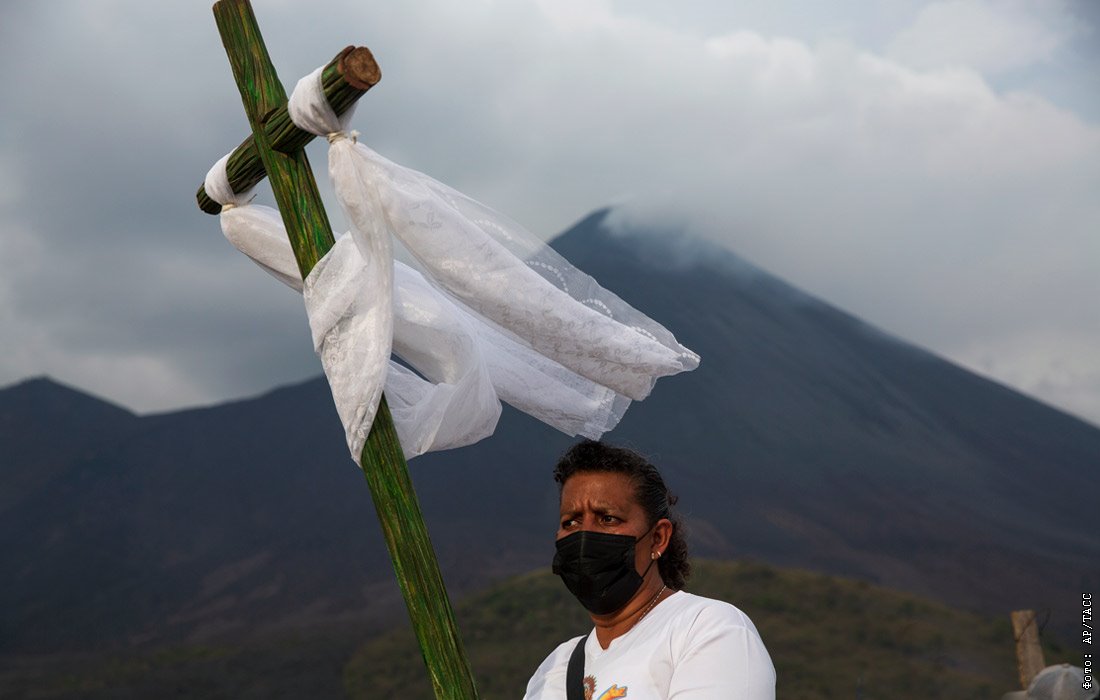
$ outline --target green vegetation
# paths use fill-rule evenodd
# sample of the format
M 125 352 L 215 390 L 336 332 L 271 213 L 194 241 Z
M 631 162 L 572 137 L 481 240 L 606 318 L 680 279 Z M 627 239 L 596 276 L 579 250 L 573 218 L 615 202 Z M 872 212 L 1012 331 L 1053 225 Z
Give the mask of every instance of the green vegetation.
M 263 635 L 247 643 L 173 646 L 159 650 L 0 658 L 0 698 L 31 698 L 45 700 L 101 700 L 179 698 L 210 700 L 262 700 L 342 697 L 341 670 L 350 652 L 362 639 L 361 633 L 333 628 L 300 634 Z
M 1013 637 L 1007 613 L 995 619 L 957 610 L 865 582 L 758 564 L 696 561 L 696 572 L 686 589 L 697 594 L 733 602 L 754 620 L 771 654 L 778 673 L 778 697 L 805 700 L 860 697 L 869 700 L 880 698 L 996 698 L 1017 686 Z M 521 698 L 529 675 L 557 644 L 590 628 L 587 617 L 554 575 L 542 572 L 511 580 L 463 603 L 458 609 L 459 624 L 483 700 Z M 401 627 L 362 645 L 345 669 L 345 687 L 352 698 L 432 698 L 411 632 Z M 1046 649 L 1048 664 L 1063 661 L 1057 648 Z
M 1017 686 L 1014 647 L 1008 612 L 995 617 L 976 615 L 861 581 L 752 563 L 697 561 L 688 591 L 733 602 L 753 618 L 777 666 L 779 699 L 809 700 L 833 698 L 892 699 L 994 699 Z M 347 624 L 295 634 L 257 635 L 250 643 L 182 646 L 144 652 L 0 659 L 0 697 L 98 700 L 109 698 L 296 698 L 429 699 L 433 697 L 419 650 L 403 614 L 395 628 L 363 641 L 362 629 Z M 513 578 L 464 601 L 457 609 L 459 625 L 483 700 L 520 699 L 530 674 L 557 644 L 590 628 L 587 616 L 554 575 L 544 571 Z M 1046 663 L 1076 662 L 1069 649 L 1043 638 Z

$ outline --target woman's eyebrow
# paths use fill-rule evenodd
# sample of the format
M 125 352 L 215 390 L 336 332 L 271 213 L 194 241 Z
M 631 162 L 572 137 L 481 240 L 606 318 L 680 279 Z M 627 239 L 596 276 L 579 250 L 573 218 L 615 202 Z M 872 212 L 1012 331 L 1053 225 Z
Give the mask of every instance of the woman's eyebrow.
M 595 503 L 572 503 L 568 505 L 561 505 L 561 515 L 574 515 L 588 511 L 595 513 L 605 513 L 622 510 L 613 504 L 596 501 Z
M 561 516 L 570 515 L 576 515 L 588 510 L 598 514 L 618 513 L 625 509 L 616 505 L 604 502 L 597 502 L 589 504 L 572 504 L 568 506 L 561 506 L 560 511 Z

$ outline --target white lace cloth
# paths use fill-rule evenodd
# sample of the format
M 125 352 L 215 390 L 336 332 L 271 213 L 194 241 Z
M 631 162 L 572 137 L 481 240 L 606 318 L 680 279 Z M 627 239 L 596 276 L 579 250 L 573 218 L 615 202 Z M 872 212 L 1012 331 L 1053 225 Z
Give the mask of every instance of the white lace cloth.
M 347 434 L 349 449 L 357 463 L 384 387 L 406 457 L 476 442 L 493 432 L 500 410 L 498 398 L 568 434 L 596 438 L 616 425 L 631 401 L 646 397 L 657 378 L 696 368 L 700 358 L 677 342 L 671 333 L 600 286 L 515 222 L 425 175 L 390 162 L 348 135 L 322 95 L 319 69 L 299 82 L 287 105 L 297 127 L 330 138 L 329 169 L 338 200 L 351 227 L 302 282 L 287 238 L 275 210 L 248 203 L 229 189 L 222 158 L 207 176 L 206 193 L 224 205 L 221 224 L 228 240 L 282 282 L 303 291 L 314 340 Z M 415 258 L 423 273 L 392 259 L 391 235 L 397 237 Z M 391 350 L 416 372 L 389 359 Z

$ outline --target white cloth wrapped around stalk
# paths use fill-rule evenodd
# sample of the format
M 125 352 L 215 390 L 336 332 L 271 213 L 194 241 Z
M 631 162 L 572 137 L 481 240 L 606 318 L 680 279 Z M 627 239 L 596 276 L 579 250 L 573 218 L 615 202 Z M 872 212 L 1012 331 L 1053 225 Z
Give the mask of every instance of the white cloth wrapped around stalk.
M 330 139 L 329 168 L 337 198 L 352 228 L 311 272 L 304 285 L 307 313 L 354 459 L 358 461 L 383 384 L 406 455 L 469 444 L 491 433 L 499 415 L 499 398 L 568 434 L 597 438 L 615 426 L 632 400 L 646 397 L 657 378 L 696 368 L 699 357 L 678 343 L 670 332 L 604 289 L 516 223 L 421 173 L 396 165 L 349 137 L 322 95 L 319 70 L 299 82 L 288 107 L 296 126 Z M 302 290 L 290 245 L 272 209 L 244 205 L 228 191 L 231 205 L 221 216 L 227 239 L 277 278 Z M 416 259 L 420 272 L 392 260 L 390 234 L 398 238 Z M 208 177 L 207 192 L 219 202 L 229 185 L 209 182 L 224 177 L 224 158 L 219 173 Z M 417 372 L 388 360 L 391 342 L 386 323 L 392 326 L 392 350 Z

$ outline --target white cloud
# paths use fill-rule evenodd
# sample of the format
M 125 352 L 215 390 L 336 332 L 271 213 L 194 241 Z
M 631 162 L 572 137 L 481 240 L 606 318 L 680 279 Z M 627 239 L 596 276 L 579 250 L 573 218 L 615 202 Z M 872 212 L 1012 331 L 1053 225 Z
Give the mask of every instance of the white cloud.
M 898 34 L 890 44 L 888 54 L 891 58 L 917 68 L 969 67 L 990 75 L 1025 67 L 1037 62 L 1050 61 L 1058 50 L 1081 29 L 1064 0 L 941 0 L 922 7 L 913 25 Z

